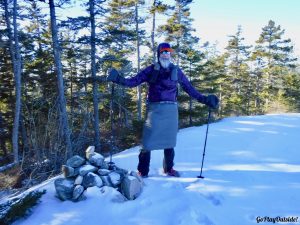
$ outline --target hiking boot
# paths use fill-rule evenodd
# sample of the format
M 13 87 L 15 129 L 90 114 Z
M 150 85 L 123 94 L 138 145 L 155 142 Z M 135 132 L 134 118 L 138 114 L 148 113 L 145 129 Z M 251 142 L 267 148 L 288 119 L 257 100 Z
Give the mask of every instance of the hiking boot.
M 164 173 L 169 176 L 177 177 L 181 177 L 180 176 L 179 172 L 175 170 L 172 168 L 171 167 L 170 171 L 165 171 L 164 169 Z
M 144 175 L 140 172 L 138 170 L 138 175 L 143 178 L 148 178 L 148 174 Z

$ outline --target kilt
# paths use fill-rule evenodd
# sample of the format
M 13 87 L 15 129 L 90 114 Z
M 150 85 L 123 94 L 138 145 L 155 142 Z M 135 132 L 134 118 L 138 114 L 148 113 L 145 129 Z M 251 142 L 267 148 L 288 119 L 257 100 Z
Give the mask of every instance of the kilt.
M 176 146 L 176 142 L 178 129 L 178 107 L 177 102 L 156 102 L 158 103 L 149 102 L 147 105 L 147 114 L 143 129 L 142 143 L 142 147 L 144 151 L 158 150 L 159 149 L 173 148 Z

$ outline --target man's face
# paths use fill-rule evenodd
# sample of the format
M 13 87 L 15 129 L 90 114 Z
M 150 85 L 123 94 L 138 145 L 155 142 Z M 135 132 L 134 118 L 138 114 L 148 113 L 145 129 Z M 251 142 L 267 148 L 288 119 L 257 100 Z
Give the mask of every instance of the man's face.
M 170 64 L 171 59 L 171 55 L 169 51 L 162 51 L 160 54 L 159 61 L 162 67 L 164 68 L 168 68 Z
M 161 58 L 166 60 L 169 59 L 170 61 L 171 55 L 169 51 L 162 51 L 160 54 L 160 56 Z

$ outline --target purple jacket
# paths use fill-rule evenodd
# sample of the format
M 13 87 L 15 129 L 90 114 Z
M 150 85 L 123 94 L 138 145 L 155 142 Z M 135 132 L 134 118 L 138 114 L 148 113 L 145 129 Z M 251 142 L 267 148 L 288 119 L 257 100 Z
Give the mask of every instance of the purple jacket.
M 202 103 L 205 103 L 206 97 L 196 90 L 190 83 L 185 75 L 179 67 L 178 70 L 178 81 L 171 80 L 171 70 L 169 69 L 160 68 L 159 74 L 155 83 L 149 82 L 154 70 L 154 65 L 152 64 L 140 72 L 135 76 L 131 78 L 123 79 L 122 85 L 129 87 L 135 87 L 139 85 L 144 82 L 147 82 L 149 86 L 147 98 L 148 102 L 172 101 L 174 102 L 177 101 L 177 83 L 179 83 L 185 92 Z

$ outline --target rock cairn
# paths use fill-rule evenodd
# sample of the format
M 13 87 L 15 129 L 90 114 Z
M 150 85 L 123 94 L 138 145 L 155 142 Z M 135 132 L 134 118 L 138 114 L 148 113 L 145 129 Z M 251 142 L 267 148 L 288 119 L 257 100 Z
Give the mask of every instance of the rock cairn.
M 142 191 L 143 181 L 141 177 L 134 171 L 128 171 L 114 165 L 110 167 L 102 155 L 96 152 L 94 146 L 89 146 L 86 151 L 86 157 L 84 158 L 76 155 L 67 160 L 66 165 L 62 165 L 62 171 L 64 178 L 57 178 L 54 183 L 58 199 L 65 200 L 78 201 L 86 199 L 86 193 L 88 188 L 94 187 L 98 187 L 100 191 L 105 192 L 106 189 L 112 188 L 116 190 L 118 194 L 117 198 L 117 202 L 136 199 Z

